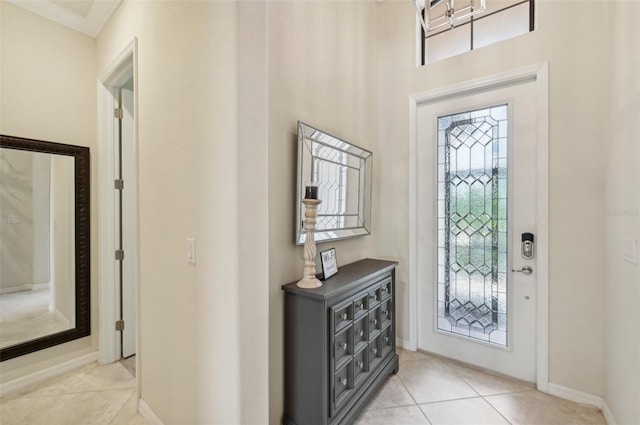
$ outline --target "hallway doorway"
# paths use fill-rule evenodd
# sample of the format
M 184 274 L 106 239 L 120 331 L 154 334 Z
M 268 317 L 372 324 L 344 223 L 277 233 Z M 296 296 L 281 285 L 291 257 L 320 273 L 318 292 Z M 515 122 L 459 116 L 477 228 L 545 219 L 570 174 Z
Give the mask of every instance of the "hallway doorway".
M 99 82 L 100 190 L 99 198 L 100 210 L 100 348 L 99 359 L 101 363 L 108 363 L 129 358 L 129 362 L 139 362 L 138 347 L 139 334 L 138 317 L 139 294 L 138 269 L 138 181 L 137 130 L 137 85 L 135 68 L 136 44 L 135 39 L 101 76 Z M 139 372 L 140 368 L 137 364 L 133 369 Z

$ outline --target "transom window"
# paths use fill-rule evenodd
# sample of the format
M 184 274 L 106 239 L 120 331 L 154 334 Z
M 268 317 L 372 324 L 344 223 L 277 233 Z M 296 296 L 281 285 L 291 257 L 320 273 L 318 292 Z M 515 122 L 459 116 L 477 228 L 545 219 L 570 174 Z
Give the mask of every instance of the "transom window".
M 453 28 L 446 26 L 426 33 L 419 23 L 422 42 L 420 64 L 424 65 L 486 46 L 524 34 L 534 30 L 534 0 L 486 0 L 486 9 L 483 13 L 460 21 Z M 423 19 L 426 13 L 422 8 Z

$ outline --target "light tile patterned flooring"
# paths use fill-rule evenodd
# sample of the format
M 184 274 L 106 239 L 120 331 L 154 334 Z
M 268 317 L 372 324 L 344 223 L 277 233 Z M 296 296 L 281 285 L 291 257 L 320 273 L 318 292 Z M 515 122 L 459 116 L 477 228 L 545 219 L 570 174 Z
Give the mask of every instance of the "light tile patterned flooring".
M 400 370 L 397 375 L 389 377 L 375 398 L 357 420 L 355 425 L 466 424 L 474 425 L 489 424 L 576 425 L 604 425 L 605 421 L 601 413 L 594 408 L 580 405 L 539 392 L 528 384 L 488 374 L 462 366 L 455 362 L 399 349 Z M 136 412 L 135 378 L 120 362 L 99 366 L 95 363 L 53 379 L 32 388 L 0 398 L 0 424 L 5 425 L 148 425 Z
M 398 349 L 400 360 L 400 370 L 397 375 L 389 377 L 374 399 L 356 421 L 355 425 L 406 425 L 421 424 L 440 425 L 520 424 L 543 425 L 606 425 L 603 414 L 595 408 L 584 406 L 536 391 L 532 385 L 518 381 L 485 373 L 463 366 L 456 362 Z
M 135 390 L 135 378 L 119 361 L 111 364 L 100 366 L 94 363 L 52 379 L 36 386 L 16 393 L 8 394 L 0 400 L 0 424 L 7 425 L 147 425 L 146 421 L 138 415 Z

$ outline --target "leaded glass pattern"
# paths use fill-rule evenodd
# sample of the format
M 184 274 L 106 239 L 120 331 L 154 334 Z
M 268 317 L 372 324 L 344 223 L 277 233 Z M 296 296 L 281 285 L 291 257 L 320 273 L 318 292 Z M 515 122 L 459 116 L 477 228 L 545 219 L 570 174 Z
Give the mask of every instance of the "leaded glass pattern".
M 438 329 L 505 346 L 507 341 L 507 192 L 507 128 L 508 108 L 506 104 L 472 111 L 439 117 L 438 122 L 438 319 Z

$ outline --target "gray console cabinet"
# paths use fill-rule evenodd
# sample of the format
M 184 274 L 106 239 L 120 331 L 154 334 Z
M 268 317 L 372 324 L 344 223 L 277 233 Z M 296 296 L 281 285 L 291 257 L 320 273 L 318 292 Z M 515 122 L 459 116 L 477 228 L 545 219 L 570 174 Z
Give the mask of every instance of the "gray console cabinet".
M 284 425 L 324 425 L 351 424 L 384 381 L 388 375 L 398 371 L 398 360 L 395 343 L 395 268 L 398 262 L 370 259 L 366 259 L 340 267 L 338 273 L 324 282 L 322 287 L 314 289 L 302 289 L 291 283 L 283 286 L 285 297 L 284 341 L 285 345 L 285 409 L 283 419 Z

